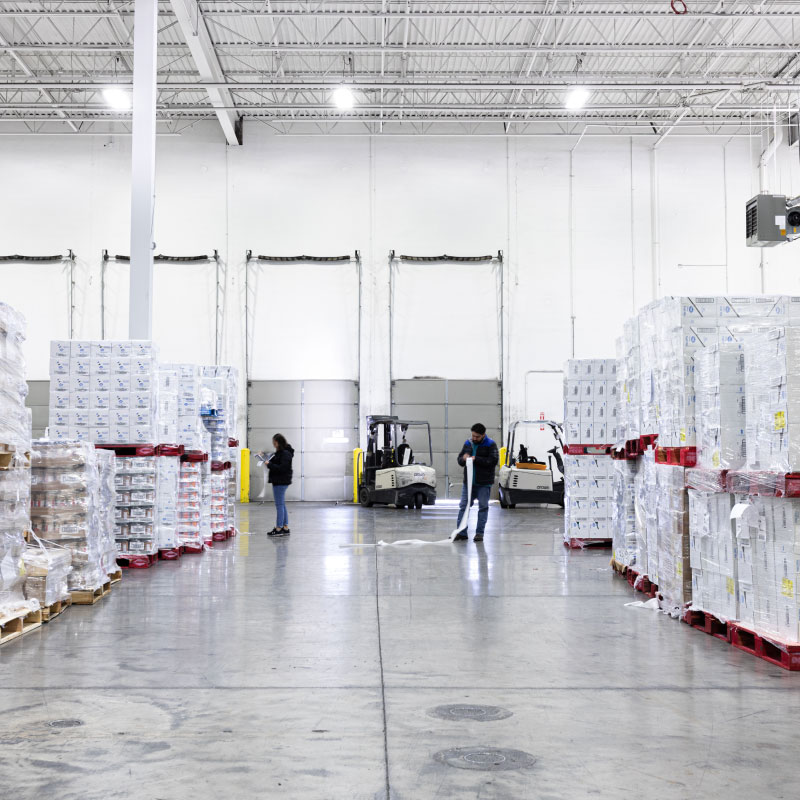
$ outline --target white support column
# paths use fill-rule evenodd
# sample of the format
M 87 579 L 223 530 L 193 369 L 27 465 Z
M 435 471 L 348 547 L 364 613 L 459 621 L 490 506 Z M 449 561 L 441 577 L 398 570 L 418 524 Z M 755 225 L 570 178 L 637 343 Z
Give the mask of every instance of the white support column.
M 135 0 L 134 38 L 133 123 L 131 171 L 131 221 L 129 335 L 131 339 L 150 339 L 152 334 L 153 248 L 153 229 L 155 198 L 156 98 L 158 0 Z

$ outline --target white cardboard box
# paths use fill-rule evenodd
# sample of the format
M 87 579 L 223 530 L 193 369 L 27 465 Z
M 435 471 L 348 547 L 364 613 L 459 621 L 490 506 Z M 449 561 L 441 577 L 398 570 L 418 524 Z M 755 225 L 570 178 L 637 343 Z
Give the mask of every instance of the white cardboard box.
M 91 341 L 81 340 L 72 340 L 70 354 L 72 359 L 79 358 L 89 358 L 91 355 Z
M 71 354 L 71 342 L 68 340 L 52 340 L 50 344 L 50 358 L 69 359 Z
M 95 409 L 110 409 L 110 392 L 96 391 L 89 392 L 90 402 L 90 408 Z

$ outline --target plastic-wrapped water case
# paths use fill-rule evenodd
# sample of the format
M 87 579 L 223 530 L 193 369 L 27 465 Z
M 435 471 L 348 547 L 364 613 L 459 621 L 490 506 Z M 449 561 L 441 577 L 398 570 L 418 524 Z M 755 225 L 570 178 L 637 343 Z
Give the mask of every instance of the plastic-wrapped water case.
M 72 552 L 67 548 L 54 543 L 45 543 L 35 537 L 33 543 L 27 547 L 23 554 L 26 576 L 24 589 L 26 599 L 36 599 L 40 606 L 47 606 L 65 599 L 69 596 L 68 578 L 72 568 Z
M 613 467 L 612 487 L 613 496 L 612 519 L 612 543 L 615 562 L 621 566 L 629 566 L 641 572 L 641 563 L 645 560 L 646 554 L 636 512 L 636 479 L 639 469 L 639 460 L 612 461 Z

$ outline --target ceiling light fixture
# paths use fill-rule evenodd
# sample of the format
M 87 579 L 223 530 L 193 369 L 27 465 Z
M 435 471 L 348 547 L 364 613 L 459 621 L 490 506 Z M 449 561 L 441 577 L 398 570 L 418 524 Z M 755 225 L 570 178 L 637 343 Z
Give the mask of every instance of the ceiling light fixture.
M 355 97 L 351 89 L 345 85 L 341 85 L 334 90 L 332 94 L 332 99 L 334 103 L 339 110 L 349 110 L 353 108 L 355 103 Z
M 586 88 L 582 86 L 573 86 L 567 93 L 564 104 L 565 108 L 573 110 L 583 108 L 590 96 L 590 91 Z
M 127 110 L 131 108 L 131 94 L 121 89 L 113 88 L 108 88 L 103 90 L 103 96 L 106 102 L 111 108 L 119 110 Z

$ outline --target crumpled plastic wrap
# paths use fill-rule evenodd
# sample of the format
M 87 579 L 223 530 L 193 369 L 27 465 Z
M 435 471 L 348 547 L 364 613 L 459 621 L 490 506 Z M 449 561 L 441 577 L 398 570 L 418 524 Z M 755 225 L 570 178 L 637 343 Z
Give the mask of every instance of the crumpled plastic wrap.
M 102 505 L 98 464 L 98 454 L 93 445 L 85 442 L 66 443 L 37 440 L 32 444 L 31 461 L 32 484 L 31 495 L 31 522 L 34 533 L 45 542 L 54 542 L 70 550 L 72 567 L 68 580 L 69 590 L 95 590 L 106 582 L 108 574 L 104 564 L 104 549 L 102 529 Z
M 690 533 L 690 563 L 692 571 L 692 608 L 710 613 L 722 621 L 738 620 L 737 543 L 735 523 L 730 519 L 734 501 L 733 495 L 725 492 L 707 492 L 689 489 Z
M 738 469 L 744 466 L 746 459 L 746 402 L 745 389 L 744 346 L 740 342 L 722 345 L 714 344 L 703 348 L 695 353 L 695 387 L 697 403 L 696 423 L 697 431 L 698 465 L 710 469 Z

